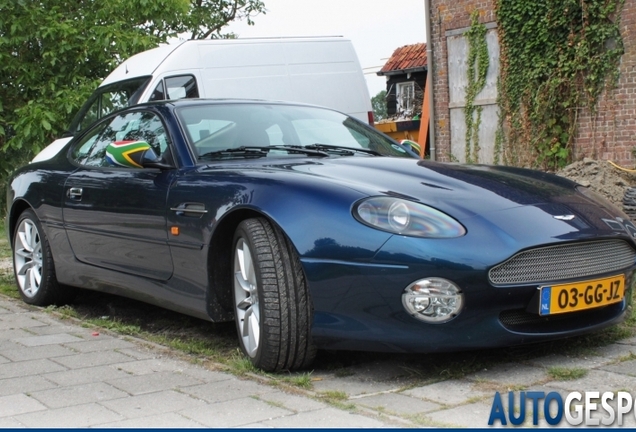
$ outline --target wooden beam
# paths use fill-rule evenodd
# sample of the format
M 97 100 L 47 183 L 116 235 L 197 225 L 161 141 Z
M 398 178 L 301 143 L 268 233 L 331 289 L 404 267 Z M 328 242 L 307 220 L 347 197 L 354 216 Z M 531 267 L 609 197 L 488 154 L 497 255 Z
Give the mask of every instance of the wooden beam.
M 420 120 L 420 126 L 418 139 L 420 146 L 420 157 L 424 157 L 425 153 L 430 121 L 429 101 L 430 93 L 430 78 L 428 73 L 426 79 L 423 101 L 422 106 L 422 112 Z

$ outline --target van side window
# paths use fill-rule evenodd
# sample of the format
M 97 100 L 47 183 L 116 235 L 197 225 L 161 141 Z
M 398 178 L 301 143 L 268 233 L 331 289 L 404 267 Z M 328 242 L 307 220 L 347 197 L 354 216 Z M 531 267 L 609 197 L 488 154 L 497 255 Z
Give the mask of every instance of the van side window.
M 175 76 L 166 78 L 158 83 L 149 100 L 151 101 L 164 100 L 166 99 L 171 100 L 186 98 L 198 98 L 199 96 L 198 88 L 194 76 L 190 75 L 184 75 L 182 76 Z

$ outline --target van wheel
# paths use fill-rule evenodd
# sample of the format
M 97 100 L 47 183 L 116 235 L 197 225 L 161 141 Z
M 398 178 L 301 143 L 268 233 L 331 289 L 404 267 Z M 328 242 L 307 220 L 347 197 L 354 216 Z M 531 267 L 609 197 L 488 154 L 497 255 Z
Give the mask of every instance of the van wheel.
M 316 349 L 311 339 L 311 326 L 313 318 L 313 309 L 302 267 L 295 251 L 283 233 L 263 218 L 247 219 L 240 223 L 234 235 L 233 286 L 236 325 L 241 349 L 250 359 L 253 365 L 266 371 L 294 370 L 304 368 L 311 364 L 316 354 Z
M 64 304 L 73 299 L 76 293 L 76 289 L 58 284 L 53 260 L 47 238 L 37 217 L 32 210 L 27 209 L 20 216 L 17 222 L 17 228 L 14 234 L 13 242 L 14 258 L 14 272 L 21 298 L 25 303 L 40 306 L 57 305 Z

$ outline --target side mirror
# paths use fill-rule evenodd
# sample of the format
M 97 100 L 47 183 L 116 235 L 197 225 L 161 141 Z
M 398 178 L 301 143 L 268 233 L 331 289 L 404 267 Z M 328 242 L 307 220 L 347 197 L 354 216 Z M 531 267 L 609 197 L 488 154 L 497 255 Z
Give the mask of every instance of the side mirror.
M 158 169 L 165 170 L 173 168 L 173 166 L 169 164 L 164 161 L 156 154 L 152 148 L 148 148 L 142 155 L 141 162 L 142 167 L 147 168 L 154 168 Z
M 109 165 L 121 167 L 138 168 L 146 168 L 169 169 L 173 168 L 173 166 L 162 161 L 147 142 L 143 141 L 131 141 L 126 140 L 122 141 L 116 141 L 109 144 L 106 149 L 105 158 Z

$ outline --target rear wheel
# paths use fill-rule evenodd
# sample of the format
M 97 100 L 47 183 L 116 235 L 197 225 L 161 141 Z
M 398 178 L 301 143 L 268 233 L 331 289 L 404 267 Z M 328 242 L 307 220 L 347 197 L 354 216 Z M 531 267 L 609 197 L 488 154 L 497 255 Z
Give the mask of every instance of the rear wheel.
M 292 370 L 307 367 L 314 360 L 316 349 L 312 342 L 310 333 L 313 316 L 313 310 L 304 274 L 297 254 L 283 233 L 263 218 L 244 220 L 238 227 L 234 236 L 233 285 L 236 324 L 241 348 L 255 366 L 267 371 Z
M 45 306 L 53 304 L 65 304 L 74 297 L 76 289 L 59 285 L 56 278 L 54 263 L 47 238 L 37 217 L 32 210 L 27 209 L 19 217 L 13 239 L 14 261 L 14 273 L 21 297 L 24 302 L 32 305 Z

